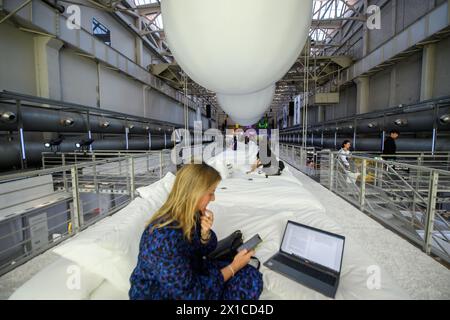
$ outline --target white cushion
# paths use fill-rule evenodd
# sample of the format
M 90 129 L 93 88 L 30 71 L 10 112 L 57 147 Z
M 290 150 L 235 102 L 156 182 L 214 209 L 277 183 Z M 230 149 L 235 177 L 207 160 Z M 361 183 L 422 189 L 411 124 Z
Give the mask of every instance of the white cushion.
M 227 179 L 232 176 L 233 172 L 233 167 L 232 163 L 227 163 L 223 161 L 216 158 L 210 158 L 206 163 L 218 171 L 222 179 L 223 180 Z
M 238 150 L 234 151 L 235 150 L 228 149 L 209 159 L 206 163 L 211 166 L 215 168 L 220 174 L 223 180 L 230 178 L 234 173 L 239 172 L 246 172 L 250 170 L 251 166 L 256 160 L 256 155 L 258 151 L 258 146 L 252 142 L 247 145 L 238 141 Z
M 10 296 L 9 300 L 79 300 L 88 299 L 92 291 L 99 287 L 103 280 L 102 277 L 90 272 L 85 268 L 79 266 L 72 261 L 61 258 L 43 269 L 20 287 Z
M 54 252 L 66 258 L 75 262 L 89 271 L 107 280 L 120 290 L 127 292 L 130 286 L 129 278 L 136 264 L 139 251 L 139 243 L 146 224 L 157 209 L 157 207 L 151 206 L 148 201 L 141 198 L 136 198 L 127 206 L 114 215 L 99 222 L 55 248 Z
M 232 207 L 239 206 L 247 206 L 251 202 L 251 208 L 266 209 L 271 208 L 277 210 L 293 210 L 305 212 L 314 211 L 324 211 L 324 208 L 315 196 L 289 175 L 265 178 L 265 176 L 255 174 L 249 175 L 242 174 L 237 178 L 233 178 L 221 181 L 216 191 L 216 197 L 221 205 Z
M 149 201 L 152 205 L 160 207 L 166 200 L 172 188 L 175 181 L 175 175 L 170 172 L 168 172 L 162 179 L 148 186 L 142 187 L 136 190 L 139 196 Z

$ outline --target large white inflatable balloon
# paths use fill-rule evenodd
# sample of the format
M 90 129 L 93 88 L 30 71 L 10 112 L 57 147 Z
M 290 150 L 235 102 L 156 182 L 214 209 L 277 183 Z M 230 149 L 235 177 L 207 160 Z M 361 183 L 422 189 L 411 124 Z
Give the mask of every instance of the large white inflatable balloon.
M 275 92 L 275 85 L 272 85 L 261 91 L 244 95 L 240 94 L 235 95 L 218 93 L 216 95 L 220 106 L 233 120 L 240 124 L 245 125 L 253 124 L 259 120 L 270 105 L 273 99 Z
M 246 94 L 262 90 L 281 79 L 297 59 L 306 41 L 312 17 L 312 0 L 162 0 L 161 5 L 164 29 L 170 49 L 179 65 L 195 82 L 212 91 L 224 94 Z

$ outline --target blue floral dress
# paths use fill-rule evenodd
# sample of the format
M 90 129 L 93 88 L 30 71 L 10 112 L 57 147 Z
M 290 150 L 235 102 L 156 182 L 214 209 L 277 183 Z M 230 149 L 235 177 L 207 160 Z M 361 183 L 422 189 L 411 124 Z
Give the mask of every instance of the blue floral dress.
M 255 300 L 259 298 L 263 285 L 261 273 L 253 267 L 249 265 L 237 272 L 235 276 L 225 282 L 220 270 L 230 262 L 218 261 L 209 259 L 205 257 L 217 247 L 217 238 L 215 233 L 211 230 L 211 240 L 204 246 L 200 240 L 200 225 L 195 229 L 191 243 L 185 239 L 182 230 L 171 225 L 151 231 L 152 225 L 146 228 L 140 242 L 140 251 L 137 264 L 130 278 L 131 286 L 128 297 L 133 300 L 156 299 L 207 300 Z

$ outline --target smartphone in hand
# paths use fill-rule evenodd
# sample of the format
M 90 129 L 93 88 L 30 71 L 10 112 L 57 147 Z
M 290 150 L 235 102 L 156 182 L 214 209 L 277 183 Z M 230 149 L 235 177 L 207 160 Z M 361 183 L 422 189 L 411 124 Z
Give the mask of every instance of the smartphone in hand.
M 239 252 L 245 249 L 248 251 L 250 251 L 256 248 L 262 241 L 261 237 L 257 234 L 244 243 L 239 247 L 237 249 L 238 253 Z

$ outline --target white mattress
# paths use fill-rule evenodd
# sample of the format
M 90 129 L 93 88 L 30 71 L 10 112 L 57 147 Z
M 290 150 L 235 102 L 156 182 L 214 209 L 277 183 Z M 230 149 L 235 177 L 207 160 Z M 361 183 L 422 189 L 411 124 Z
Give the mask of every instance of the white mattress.
M 215 214 L 215 230 L 218 235 L 219 239 L 226 236 L 235 230 L 239 228 L 247 239 L 259 232 L 263 240 L 256 253 L 261 262 L 265 261 L 278 251 L 287 220 L 291 220 L 317 228 L 344 235 L 345 231 L 340 228 L 338 224 L 326 215 L 323 207 L 314 195 L 313 195 L 287 171 L 282 176 L 265 178 L 255 174 L 251 175 L 252 181 L 248 181 L 248 177 L 240 174 L 233 178 L 222 181 L 216 192 L 216 202 L 210 204 L 210 208 Z M 408 295 L 399 287 L 385 271 L 379 269 L 376 262 L 370 257 L 370 253 L 363 252 L 356 242 L 347 237 L 345 247 L 339 288 L 335 299 L 407 299 Z M 328 299 L 323 295 L 284 277 L 262 266 L 261 270 L 264 281 L 264 289 L 261 299 Z M 381 286 L 378 290 L 366 284 L 373 279 L 372 274 L 373 270 L 380 271 Z
M 307 186 L 303 185 L 287 170 L 283 172 L 282 176 L 266 178 L 257 174 L 247 175 L 236 169 L 232 178 L 223 180 L 218 187 L 216 193 L 216 201 L 210 204 L 209 208 L 215 213 L 214 229 L 220 239 L 239 229 L 243 232 L 245 238 L 249 238 L 258 232 L 264 241 L 257 249 L 256 255 L 263 263 L 278 250 L 287 220 L 291 220 L 339 234 L 346 235 L 337 222 L 328 217 L 318 199 L 319 195 L 311 195 Z M 84 299 L 125 299 L 127 295 L 126 283 L 136 262 L 136 252 L 139 237 L 127 235 L 127 233 L 142 233 L 145 222 L 156 209 L 152 203 L 160 203 L 161 199 L 152 199 L 157 201 L 150 201 L 137 198 L 128 206 L 112 217 L 98 223 L 69 241 L 77 241 L 87 249 L 79 248 L 81 252 L 88 254 L 94 243 L 100 245 L 103 241 L 108 241 L 107 245 L 102 245 L 103 256 L 115 259 L 114 265 L 120 265 L 120 275 L 104 268 L 109 273 L 102 275 L 102 268 L 90 269 L 88 264 L 84 264 L 90 272 L 105 280 L 99 285 L 92 285 L 92 289 Z M 377 262 L 371 258 L 370 252 L 364 252 L 355 241 L 347 237 L 345 246 L 340 283 L 336 299 L 403 299 L 408 298 L 407 294 L 395 283 L 387 272 L 378 269 Z M 261 299 L 328 299 L 323 295 L 284 277 L 262 266 L 264 288 Z M 29 284 L 19 289 L 15 297 L 39 299 L 39 290 L 31 290 Z M 373 277 L 370 270 L 378 270 L 381 282 L 379 288 L 369 289 L 368 283 Z M 39 279 L 33 278 L 33 286 L 39 286 L 52 281 L 50 274 L 42 272 Z M 112 234 L 107 236 L 99 233 L 106 233 L 108 229 L 113 229 Z M 30 290 L 33 296 L 28 295 L 24 290 Z M 161 187 L 157 193 L 161 197 Z M 115 250 L 123 252 L 115 255 Z M 98 237 L 97 241 L 91 237 Z M 92 259 L 96 258 L 92 253 Z

